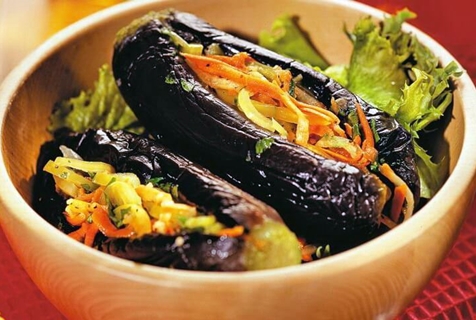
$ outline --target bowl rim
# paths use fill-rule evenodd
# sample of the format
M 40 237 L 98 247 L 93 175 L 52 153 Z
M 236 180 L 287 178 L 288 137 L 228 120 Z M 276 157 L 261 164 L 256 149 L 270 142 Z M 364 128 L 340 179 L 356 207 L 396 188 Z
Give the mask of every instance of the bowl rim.
M 391 246 L 394 250 L 404 246 L 437 223 L 443 215 L 450 211 L 451 207 L 457 200 L 447 201 L 440 201 L 448 191 L 458 194 L 475 189 L 476 164 L 476 139 L 470 139 L 469 132 L 476 132 L 476 109 L 469 106 L 476 104 L 476 89 L 468 74 L 464 73 L 455 83 L 460 93 L 460 98 L 464 105 L 462 109 L 464 117 L 464 134 L 460 156 L 453 171 L 437 194 L 412 218 L 394 229 L 368 242 L 346 251 L 315 262 L 276 269 L 255 271 L 249 271 L 242 273 L 177 270 L 147 265 L 142 265 L 106 254 L 85 246 L 72 239 L 41 218 L 27 203 L 22 197 L 11 181 L 4 162 L 0 163 L 0 176 L 3 182 L 2 190 L 14 190 L 6 197 L 4 192 L 0 192 L 0 203 L 16 221 L 23 221 L 27 225 L 30 232 L 47 234 L 51 241 L 60 246 L 66 244 L 72 247 L 68 254 L 72 256 L 78 253 L 89 256 L 94 268 L 107 268 L 118 276 L 128 278 L 133 277 L 141 281 L 163 281 L 164 276 L 171 275 L 176 282 L 182 280 L 192 285 L 201 285 L 211 282 L 252 282 L 258 278 L 262 281 L 269 282 L 296 277 L 319 274 L 323 276 L 329 273 L 346 272 L 384 257 Z M 6 115 L 19 88 L 32 74 L 35 69 L 58 49 L 66 45 L 85 32 L 117 18 L 132 11 L 140 11 L 168 1 L 164 0 L 146 0 L 138 2 L 126 2 L 104 9 L 81 20 L 56 33 L 25 58 L 9 73 L 0 86 L 0 102 L 1 132 L 4 131 Z M 422 31 L 406 23 L 403 29 L 416 35 L 421 42 L 432 47 L 433 51 L 445 65 L 454 60 L 464 70 L 452 55 L 433 39 Z M 344 0 L 316 0 L 310 2 L 322 2 L 349 8 L 378 19 L 387 14 L 380 10 L 359 2 Z M 0 158 L 4 159 L 5 142 L 0 140 Z M 372 251 L 372 255 L 365 254 Z

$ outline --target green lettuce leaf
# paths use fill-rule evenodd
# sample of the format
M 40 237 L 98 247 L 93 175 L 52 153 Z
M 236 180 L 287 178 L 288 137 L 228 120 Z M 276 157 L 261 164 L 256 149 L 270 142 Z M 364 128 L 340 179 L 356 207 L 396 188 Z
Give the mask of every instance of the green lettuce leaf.
M 443 68 L 439 66 L 438 58 L 413 35 L 402 31 L 402 23 L 417 16 L 413 13 L 405 9 L 387 18 L 378 27 L 368 18 L 362 19 L 356 26 L 353 33 L 347 33 L 354 45 L 348 72 L 348 88 L 372 104 L 394 116 L 400 124 L 410 132 L 413 137 L 413 144 L 417 157 L 417 167 L 419 172 L 421 185 L 421 197 L 426 198 L 432 197 L 441 186 L 444 180 L 442 173 L 442 163 L 435 163 L 432 158 L 418 143 L 419 136 L 429 124 L 441 118 L 452 101 L 452 89 L 450 85 L 450 77 L 462 75 L 454 61 Z
M 61 128 L 68 128 L 76 132 L 83 132 L 90 128 L 100 128 L 114 130 L 119 130 L 121 129 L 136 133 L 142 133 L 144 129 L 139 124 L 137 119 L 132 111 L 123 99 L 115 82 L 112 72 L 106 63 L 99 70 L 98 80 L 95 82 L 93 90 L 81 91 L 79 95 L 63 101 L 56 105 L 50 117 L 50 123 L 48 130 L 53 132 Z
M 419 172 L 420 180 L 420 197 L 429 199 L 434 196 L 436 192 L 441 186 L 441 184 L 447 174 L 446 170 L 443 169 L 447 167 L 447 158 L 444 158 L 441 162 L 437 163 L 433 162 L 431 158 L 423 148 L 413 139 L 413 143 L 416 154 L 418 156 L 417 161 L 417 167 Z
M 306 39 L 300 26 L 288 16 L 279 17 L 273 25 L 272 34 L 266 33 L 260 39 L 263 44 L 272 50 L 308 64 L 335 80 L 376 107 L 395 117 L 399 123 L 411 133 L 417 157 L 417 165 L 421 181 L 421 195 L 425 198 L 432 197 L 444 181 L 444 177 L 441 173 L 443 162 L 435 163 L 430 155 L 418 144 L 418 140 L 428 126 L 442 117 L 452 101 L 451 77 L 457 77 L 462 74 L 455 61 L 444 67 L 440 67 L 438 58 L 412 34 L 402 31 L 402 24 L 408 20 L 415 18 L 416 14 L 405 8 L 393 15 L 388 16 L 380 23 L 376 24 L 371 17 L 363 17 L 354 27 L 352 31 L 344 30 L 353 45 L 351 57 L 348 64 L 324 67 L 300 56 L 300 52 L 307 52 L 312 46 L 304 45 L 295 39 Z
M 329 65 L 313 46 L 306 35 L 299 26 L 297 19 L 298 18 L 285 14 L 276 19 L 273 23 L 270 31 L 263 30 L 259 35 L 259 44 L 264 47 L 304 63 L 319 67 L 321 69 L 326 69 Z
M 396 114 L 395 102 L 400 100 L 403 88 L 407 79 L 405 72 L 401 67 L 400 56 L 395 53 L 391 42 L 388 38 L 381 35 L 381 31 L 369 17 L 360 20 L 355 27 L 353 33 L 348 33 L 349 37 L 353 43 L 353 50 L 348 70 L 348 89 L 355 93 L 368 102 L 378 107 L 392 115 Z
M 348 86 L 348 78 L 349 80 L 348 73 L 348 65 L 344 64 L 335 64 L 337 65 L 332 65 L 328 67 L 324 70 L 320 70 L 316 68 L 314 68 L 323 73 L 327 76 L 333 79 L 343 86 L 346 87 Z

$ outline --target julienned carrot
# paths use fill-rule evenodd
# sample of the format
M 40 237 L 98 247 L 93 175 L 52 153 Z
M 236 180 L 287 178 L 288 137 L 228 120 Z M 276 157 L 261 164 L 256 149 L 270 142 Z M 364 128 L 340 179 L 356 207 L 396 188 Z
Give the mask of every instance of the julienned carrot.
M 304 239 L 300 238 L 298 239 L 301 252 L 301 257 L 302 261 L 308 262 L 313 260 L 312 254 L 313 255 L 316 251 L 316 247 L 313 245 L 306 244 L 306 242 Z
M 273 83 L 245 73 L 246 62 L 254 60 L 245 53 L 239 53 L 231 57 L 225 56 L 201 56 L 182 53 L 186 60 L 192 68 L 194 66 L 203 71 L 216 76 L 233 81 L 247 87 L 249 91 L 251 91 L 256 94 L 268 93 L 273 98 L 283 102 L 283 93 L 288 91 Z M 310 112 L 321 117 L 323 121 L 329 123 L 333 122 L 338 123 L 339 119 L 334 113 L 326 109 L 323 104 L 316 106 L 299 101 L 289 95 L 292 103 L 300 109 L 306 108 Z M 290 75 L 283 81 L 286 82 L 291 79 L 290 72 L 285 73 Z M 228 67 L 235 67 L 235 70 Z M 256 90 L 250 87 L 251 84 Z
M 360 124 L 365 138 L 362 142 L 362 147 L 365 156 L 370 162 L 374 162 L 377 158 L 378 153 L 375 147 L 375 141 L 373 132 L 360 104 L 361 103 L 356 103 L 356 109 Z
M 398 223 L 399 221 L 400 216 L 403 210 L 404 201 L 405 201 L 406 190 L 406 186 L 405 185 L 395 186 L 394 192 L 391 209 L 390 213 L 390 217 L 394 222 Z
M 99 200 L 103 193 L 104 189 L 104 187 L 100 187 L 89 193 L 85 193 L 84 189 L 82 188 L 79 189 L 79 194 L 76 198 L 76 199 L 88 202 L 99 202 Z
M 362 152 L 358 152 L 356 156 L 352 157 L 346 152 L 347 154 L 342 153 L 337 151 L 341 149 L 337 149 L 336 151 L 329 149 L 323 149 L 326 154 L 331 158 L 340 161 L 348 163 L 357 167 L 361 169 L 363 169 L 368 165 L 368 161 L 362 161 L 363 156 Z
M 414 197 L 412 192 L 408 186 L 393 170 L 387 163 L 385 163 L 381 165 L 380 164 L 379 169 L 380 173 L 384 176 L 391 182 L 395 185 L 395 187 L 403 186 L 405 192 L 406 208 L 403 209 L 404 213 L 404 220 L 409 219 L 413 213 L 414 207 Z
M 243 70 L 245 70 L 248 63 L 249 63 L 255 60 L 252 58 L 247 54 L 243 52 L 241 52 L 232 56 L 218 55 L 209 55 L 208 57 L 224 62 L 237 68 Z
M 365 138 L 368 142 L 368 147 L 374 148 L 375 144 L 373 132 L 364 113 L 360 104 L 361 103 L 356 103 L 356 109 L 360 124 Z
M 366 138 L 361 144 L 362 149 L 364 153 L 365 158 L 370 162 L 374 162 L 377 158 L 378 154 L 378 152 L 376 148 L 372 146 L 370 146 L 371 142 L 369 142 Z
M 89 225 L 84 238 L 84 244 L 90 247 L 92 247 L 94 243 L 94 240 L 98 232 L 98 228 L 96 224 L 89 224 Z
M 242 225 L 238 225 L 230 228 L 226 228 L 219 231 L 218 234 L 219 236 L 238 237 L 244 234 L 244 228 Z
M 353 130 L 352 126 L 348 123 L 347 122 L 345 123 L 344 124 L 345 131 L 348 137 L 353 137 Z
M 78 241 L 83 242 L 85 236 L 88 228 L 89 223 L 85 222 L 83 222 L 80 228 L 76 230 L 69 233 L 68 232 L 68 236 Z
M 133 236 L 134 232 L 131 228 L 127 226 L 124 228 L 119 229 L 113 224 L 109 218 L 107 210 L 103 206 L 99 205 L 93 210 L 92 219 L 93 223 L 97 225 L 99 231 L 108 237 L 119 238 L 127 238 Z
M 182 53 L 187 63 L 204 82 L 207 77 L 200 77 L 204 73 L 233 82 L 240 85 L 239 91 L 245 87 L 251 94 L 258 93 L 266 93 L 296 113 L 298 117 L 296 133 L 296 143 L 302 145 L 306 145 L 309 137 L 309 122 L 300 109 L 294 104 L 289 95 L 285 92 L 276 84 L 248 74 L 236 68 L 221 61 L 211 58 L 205 56 L 193 55 Z
M 353 142 L 357 145 L 362 146 L 362 140 L 360 135 L 356 135 L 353 140 Z
M 207 56 L 181 53 L 186 62 L 203 82 L 216 89 L 232 92 L 236 95 L 244 88 L 250 92 L 250 96 L 262 102 L 277 105 L 277 108 L 285 107 L 292 111 L 297 117 L 295 134 L 294 138 L 296 143 L 314 151 L 319 154 L 354 165 L 364 170 L 371 163 L 378 157 L 373 132 L 360 104 L 356 103 L 356 109 L 363 135 L 354 139 L 352 136 L 353 130 L 348 124 L 343 130 L 339 125 L 340 120 L 334 112 L 326 109 L 324 105 L 309 104 L 298 100 L 289 94 L 284 88 L 286 81 L 290 83 L 292 75 L 286 69 L 282 72 L 287 74 L 272 76 L 276 80 L 270 81 L 266 78 L 249 73 L 248 66 L 255 60 L 245 53 L 239 53 L 231 57 L 215 55 Z M 349 143 L 357 149 L 361 150 L 354 155 L 350 154 L 345 148 L 332 146 L 323 148 L 310 144 L 310 133 L 321 137 L 326 134 L 335 135 L 349 139 Z M 334 107 L 338 107 L 334 100 Z

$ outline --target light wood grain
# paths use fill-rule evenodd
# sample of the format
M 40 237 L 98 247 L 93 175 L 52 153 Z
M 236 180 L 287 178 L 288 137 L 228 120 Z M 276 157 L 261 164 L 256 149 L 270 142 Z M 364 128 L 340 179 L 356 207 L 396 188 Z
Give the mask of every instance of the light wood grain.
M 126 3 L 99 13 L 59 33 L 36 51 L 13 72 L 0 89 L 0 115 L 2 119 L 1 135 L 0 196 L 2 207 L 0 221 L 7 237 L 22 264 L 38 286 L 59 310 L 71 319 L 379 319 L 392 319 L 405 308 L 430 279 L 453 243 L 471 200 L 475 186 L 476 142 L 476 91 L 468 75 L 463 75 L 456 83 L 453 117 L 440 144 L 448 147 L 451 175 L 442 189 L 416 216 L 390 232 L 360 247 L 315 263 L 269 271 L 234 274 L 178 271 L 142 265 L 109 256 L 79 244 L 43 221 L 28 205 L 31 199 L 31 178 L 40 146 L 48 137 L 46 130 L 47 118 L 55 102 L 91 85 L 101 64 L 110 60 L 114 33 L 134 18 L 155 9 L 172 7 L 196 13 L 219 27 L 238 29 L 248 35 L 256 35 L 258 31 L 269 26 L 275 17 L 284 12 L 297 13 L 322 50 L 334 63 L 348 61 L 350 46 L 342 31 L 344 21 L 351 26 L 361 17 L 369 14 L 379 18 L 384 14 L 354 2 L 346 1 L 229 1 L 207 0 L 198 2 L 190 0 Z M 446 63 L 453 59 L 444 49 L 418 30 L 408 27 Z

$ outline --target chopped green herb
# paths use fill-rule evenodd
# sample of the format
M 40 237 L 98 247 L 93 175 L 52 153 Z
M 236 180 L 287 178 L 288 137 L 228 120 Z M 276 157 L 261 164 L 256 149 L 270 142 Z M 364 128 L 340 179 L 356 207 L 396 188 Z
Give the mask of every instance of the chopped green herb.
M 356 110 L 351 110 L 348 115 L 348 121 L 352 128 L 352 138 L 355 138 L 356 136 L 360 136 L 360 132 L 359 121 L 358 116 Z
M 255 146 L 255 151 L 257 155 L 259 155 L 261 154 L 268 149 L 269 149 L 274 141 L 275 140 L 271 137 L 265 137 L 267 138 L 263 138 L 258 141 Z
M 92 215 L 88 215 L 87 219 L 85 220 L 89 223 L 93 223 Z
M 182 79 L 181 78 L 180 83 L 184 91 L 189 92 L 191 92 L 193 89 L 194 85 L 186 80 Z
M 380 137 L 376 129 L 376 124 L 375 119 L 371 119 L 370 126 L 371 124 L 371 127 L 374 137 L 375 142 L 379 142 L 380 138 Z
M 83 132 L 91 128 L 100 128 L 113 130 L 117 130 L 121 129 L 137 133 L 141 133 L 145 130 L 139 123 L 134 113 L 124 100 L 117 86 L 111 69 L 109 65 L 105 64 L 99 70 L 98 78 L 93 87 L 87 90 L 82 90 L 77 96 L 62 101 L 55 105 L 54 109 L 50 117 L 49 131 L 54 132 L 59 129 L 66 128 L 76 132 Z
M 129 213 L 130 213 L 131 208 L 129 207 L 122 209 L 120 211 L 121 216 L 123 216 Z
M 176 84 L 177 82 L 172 73 L 170 73 L 166 76 L 165 81 L 165 83 L 168 84 Z
M 163 182 L 165 183 L 160 183 L 156 185 L 156 186 L 165 192 L 172 194 L 173 190 L 176 185 L 170 182 Z
M 379 170 L 379 165 L 378 161 L 376 161 L 370 164 L 370 170 L 373 172 L 378 172 Z
M 63 172 L 60 174 L 60 178 L 65 179 L 67 179 L 69 175 L 68 172 Z
M 291 79 L 290 83 L 290 87 L 288 91 L 288 92 L 293 98 L 295 95 L 295 90 L 296 84 L 294 80 L 295 79 Z
M 123 217 L 117 217 L 113 214 L 109 214 L 110 218 L 116 227 L 119 228 L 123 226 L 124 225 L 123 221 Z
M 92 192 L 93 191 L 91 185 L 87 184 L 82 184 L 81 187 L 88 193 Z
M 352 127 L 352 138 L 355 138 L 356 136 L 360 136 L 360 128 L 358 124 L 354 124 Z
M 175 200 L 178 199 L 178 185 L 171 182 L 167 182 L 165 177 L 155 177 L 147 180 L 146 183 L 152 183 L 153 186 L 158 188 L 165 192 L 170 193 Z
M 178 185 L 173 185 L 170 192 L 174 200 L 177 200 L 179 196 L 178 191 Z
M 111 178 L 112 179 L 108 182 L 107 186 L 108 186 L 115 182 L 116 180 L 116 178 L 115 177 Z
M 184 226 L 186 222 L 189 218 L 190 217 L 183 216 L 179 216 L 178 215 L 177 220 L 182 227 Z
M 155 178 L 151 178 L 146 181 L 146 183 L 151 183 L 151 184 L 156 187 L 166 178 L 162 177 L 153 177 Z

